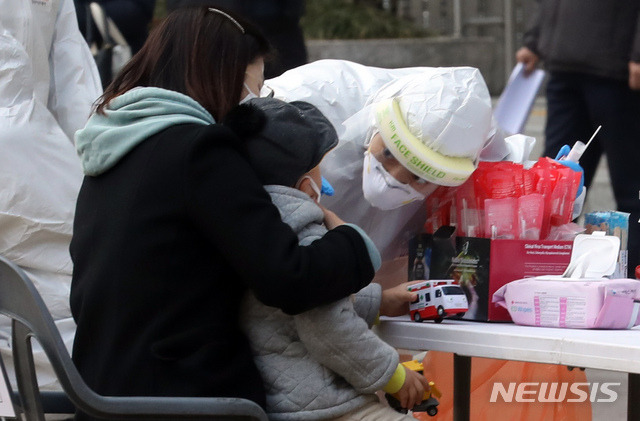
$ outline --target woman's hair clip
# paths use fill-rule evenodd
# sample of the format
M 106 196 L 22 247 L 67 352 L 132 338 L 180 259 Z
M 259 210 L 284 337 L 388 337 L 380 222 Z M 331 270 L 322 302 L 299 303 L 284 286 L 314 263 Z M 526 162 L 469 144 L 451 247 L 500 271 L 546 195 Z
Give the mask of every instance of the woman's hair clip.
M 215 8 L 209 8 L 207 9 L 211 12 L 219 14 L 225 17 L 230 20 L 233 24 L 237 26 L 240 31 L 244 34 L 245 34 L 245 30 L 241 24 L 235 19 L 228 14 L 227 13 Z

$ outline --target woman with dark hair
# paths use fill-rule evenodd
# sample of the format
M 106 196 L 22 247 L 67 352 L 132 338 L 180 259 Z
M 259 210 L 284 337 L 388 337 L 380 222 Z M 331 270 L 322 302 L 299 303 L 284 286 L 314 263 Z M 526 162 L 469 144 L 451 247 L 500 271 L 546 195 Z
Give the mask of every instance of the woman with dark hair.
M 86 383 L 101 395 L 134 396 L 227 396 L 247 398 L 265 406 L 264 389 L 247 341 L 238 326 L 238 304 L 248 288 L 264 303 L 294 314 L 346 296 L 368 284 L 374 273 L 372 261 L 377 252 L 363 232 L 346 224 L 337 227 L 309 246 L 299 246 L 295 233 L 285 224 L 244 156 L 241 137 L 220 122 L 241 99 L 259 91 L 263 82 L 263 58 L 268 52 L 267 43 L 250 25 L 217 9 L 202 7 L 175 10 L 151 33 L 146 44 L 107 88 L 87 126 L 76 134 L 77 149 L 81 157 L 85 176 L 77 205 L 71 249 L 74 267 L 70 306 L 78 326 L 72 356 Z M 88 419 L 85 413 L 77 419 Z

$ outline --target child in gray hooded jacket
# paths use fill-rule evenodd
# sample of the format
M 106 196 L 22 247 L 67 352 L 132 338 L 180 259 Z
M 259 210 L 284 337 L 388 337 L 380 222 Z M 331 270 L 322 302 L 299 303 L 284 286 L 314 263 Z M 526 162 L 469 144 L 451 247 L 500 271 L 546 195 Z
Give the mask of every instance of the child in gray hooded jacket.
M 278 309 L 264 305 L 251 293 L 245 298 L 241 314 L 241 323 L 250 340 L 256 362 L 265 383 L 267 395 L 267 411 L 271 420 L 397 420 L 410 420 L 415 418 L 396 412 L 380 402 L 374 392 L 382 389 L 390 393 L 396 393 L 405 407 L 410 408 L 420 402 L 428 383 L 424 377 L 403 367 L 395 350 L 376 336 L 370 329 L 379 314 L 398 315 L 413 297 L 407 290 L 406 283 L 383 292 L 379 284 L 372 283 L 355 295 L 295 316 L 288 315 Z M 286 103 L 270 97 L 250 100 L 247 107 L 259 109 L 266 117 L 262 131 L 245 142 L 247 157 L 279 210 L 282 218 L 298 235 L 300 244 L 306 245 L 323 236 L 330 229 L 343 223 L 335 214 L 319 206 L 321 178 L 319 164 L 325 154 L 338 143 L 337 135 L 331 123 L 311 104 L 300 102 Z M 373 243 L 361 229 L 349 224 L 359 231 L 367 244 L 375 270 L 380 267 L 380 256 Z

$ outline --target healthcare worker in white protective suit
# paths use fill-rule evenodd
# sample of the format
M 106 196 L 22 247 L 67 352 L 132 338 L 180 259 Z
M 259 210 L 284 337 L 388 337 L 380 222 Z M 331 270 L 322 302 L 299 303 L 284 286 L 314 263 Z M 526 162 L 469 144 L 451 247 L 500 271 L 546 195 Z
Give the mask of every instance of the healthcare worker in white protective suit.
M 525 162 L 536 139 L 520 135 L 506 138 L 493 119 L 489 92 L 479 70 L 470 67 L 381 69 L 338 60 L 322 60 L 285 72 L 282 76 L 264 82 L 278 97 L 287 100 L 303 100 L 314 104 L 332 121 L 340 137 L 339 145 L 326 155 L 321 165 L 322 175 L 335 187 L 335 195 L 324 198 L 322 203 L 345 220 L 359 225 L 370 235 L 383 256 L 383 265 L 375 279 L 386 288 L 407 280 L 407 240 L 422 230 L 426 217 L 425 198 L 439 186 L 458 186 L 471 175 L 480 160 Z M 577 405 L 566 405 L 562 402 L 547 403 L 533 410 L 527 405 L 489 403 L 493 382 L 562 381 L 569 383 L 585 382 L 584 373 L 578 370 L 569 371 L 561 366 L 474 358 L 471 385 L 474 411 L 481 419 L 517 419 L 538 420 L 591 419 L 590 402 Z M 443 392 L 438 417 L 452 419 L 452 354 L 430 351 L 424 361 L 426 377 L 434 380 Z M 580 209 L 584 194 L 573 209 Z
M 508 159 L 519 162 L 527 158 L 535 139 L 521 136 L 508 142 L 492 117 L 491 99 L 486 85 L 479 71 L 472 67 L 381 69 L 340 60 L 322 60 L 288 71 L 279 77 L 266 81 L 265 85 L 273 89 L 275 96 L 289 101 L 304 100 L 317 106 L 335 126 L 340 138 L 339 145 L 324 158 L 321 168 L 323 175 L 336 190 L 335 196 L 323 198 L 323 204 L 346 220 L 362 227 L 371 237 L 382 254 L 384 263 L 377 280 L 387 286 L 392 286 L 382 279 L 392 277 L 394 285 L 406 279 L 407 241 L 422 229 L 426 216 L 425 198 L 439 186 L 457 186 L 463 183 L 475 169 L 479 160 L 496 161 Z
M 73 0 L 0 0 L 0 129 L 0 254 L 22 267 L 33 280 L 52 314 L 67 346 L 71 349 L 75 328 L 69 308 L 69 296 L 72 268 L 69 251 L 76 197 L 83 178 L 81 167 L 73 143 L 74 132 L 85 125 L 93 103 L 102 92 L 98 73 L 92 56 L 78 29 Z M 36 348 L 35 361 L 41 388 L 56 388 L 57 382 L 42 351 Z M 0 351 L 5 362 L 10 361 L 10 328 L 7 318 L 0 320 Z M 6 363 L 9 374 L 13 379 L 12 365 Z

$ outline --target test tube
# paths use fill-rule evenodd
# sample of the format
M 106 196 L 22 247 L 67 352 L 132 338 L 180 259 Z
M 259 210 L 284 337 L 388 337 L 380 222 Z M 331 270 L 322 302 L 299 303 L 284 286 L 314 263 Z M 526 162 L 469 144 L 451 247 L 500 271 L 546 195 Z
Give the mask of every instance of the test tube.
M 576 141 L 566 158 L 566 160 L 570 161 L 575 162 L 577 163 L 584 152 L 586 148 L 586 144 L 580 141 Z
M 565 159 L 573 162 L 578 163 L 581 156 L 600 130 L 602 126 L 600 125 L 595 131 L 589 140 L 586 145 L 580 141 L 576 141 L 574 145 L 568 154 Z

